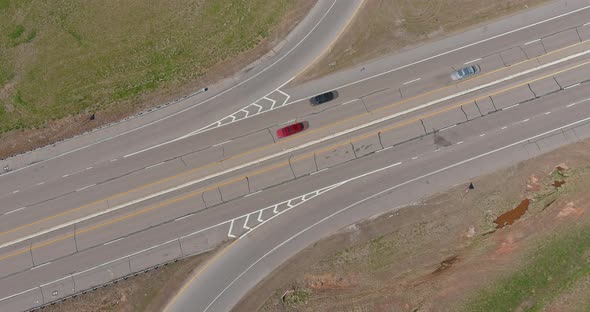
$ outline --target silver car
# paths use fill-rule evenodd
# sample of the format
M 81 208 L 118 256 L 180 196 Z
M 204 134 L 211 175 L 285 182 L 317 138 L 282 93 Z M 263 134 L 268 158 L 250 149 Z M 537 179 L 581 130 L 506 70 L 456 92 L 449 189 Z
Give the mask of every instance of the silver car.
M 450 75 L 453 80 L 462 80 L 475 75 L 479 73 L 481 70 L 479 66 L 480 65 L 472 65 L 474 66 L 469 66 L 458 70 L 454 72 Z

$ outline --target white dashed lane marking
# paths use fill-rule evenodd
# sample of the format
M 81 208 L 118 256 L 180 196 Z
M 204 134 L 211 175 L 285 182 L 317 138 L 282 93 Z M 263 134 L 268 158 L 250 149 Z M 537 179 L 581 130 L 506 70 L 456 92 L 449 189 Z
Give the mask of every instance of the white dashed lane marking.
M 408 81 L 402 84 L 405 85 L 410 84 L 421 80 L 421 78 L 418 78 L 410 81 Z

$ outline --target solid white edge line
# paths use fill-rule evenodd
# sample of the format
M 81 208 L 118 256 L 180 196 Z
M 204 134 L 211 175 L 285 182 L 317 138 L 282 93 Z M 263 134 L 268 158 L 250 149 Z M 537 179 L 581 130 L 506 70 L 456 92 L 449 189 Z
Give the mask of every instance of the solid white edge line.
M 249 78 L 203 101 L 162 118 L 130 130 L 123 132 L 119 134 L 73 150 L 64 153 L 23 167 L 2 174 L 1 176 L 11 174 L 42 163 L 74 153 L 116 138 L 136 131 L 160 122 L 183 113 L 189 110 L 199 106 L 216 98 L 244 84 L 254 78 L 265 72 L 291 53 L 295 49 L 315 30 L 333 8 L 337 1 L 335 0 L 323 16 L 305 36 L 294 46 L 282 56 L 280 57 L 274 62 Z M 288 84 L 294 77 L 287 81 Z
M 289 154 L 295 151 L 339 137 L 383 122 L 401 116 L 408 114 L 453 98 L 461 96 L 524 75 L 585 55 L 590 53 L 590 49 L 552 62 L 547 63 L 531 69 L 505 77 L 504 78 L 444 97 L 392 114 L 355 127 L 352 127 L 340 132 L 331 134 L 322 138 L 304 143 L 258 159 L 205 176 L 165 190 L 160 191 L 138 199 L 122 204 L 61 224 L 0 245 L 0 249 L 6 247 L 68 226 L 121 209 L 134 204 L 148 200 L 152 198 L 194 185 L 198 183 L 218 177 L 231 172 L 235 171 L 278 157 Z
M 524 43 L 524 46 L 537 42 L 542 40 L 540 39 L 537 39 Z
M 274 247 L 249 266 L 243 271 L 216 296 L 211 303 L 207 306 L 203 312 L 206 312 L 232 285 L 254 266 L 276 250 L 317 225 L 357 205 L 395 189 L 433 175 L 453 168 L 486 156 L 523 143 L 536 138 L 541 137 L 553 132 L 590 120 L 590 117 L 553 129 L 526 139 L 515 142 L 500 148 L 495 149 L 442 168 L 404 182 L 379 192 L 356 202 L 329 215 L 300 231 L 281 243 Z M 251 232 L 248 232 L 244 237 Z
M 537 22 L 500 34 L 484 39 L 438 54 L 418 61 L 414 62 L 389 70 L 383 72 L 372 76 L 336 87 L 320 92 L 315 95 L 318 95 L 327 92 L 331 90 L 339 89 L 343 88 L 359 83 L 396 71 L 403 69 L 452 53 L 495 39 L 526 29 L 563 17 L 588 9 L 590 5 L 571 11 Z M 308 97 L 291 102 L 292 103 L 300 101 L 307 99 Z

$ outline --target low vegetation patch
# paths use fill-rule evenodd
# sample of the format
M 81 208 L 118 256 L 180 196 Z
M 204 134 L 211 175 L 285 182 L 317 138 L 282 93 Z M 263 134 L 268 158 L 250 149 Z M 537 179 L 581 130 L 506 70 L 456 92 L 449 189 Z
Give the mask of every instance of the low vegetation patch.
M 145 1 L 141 0 L 111 1 L 58 0 L 49 2 L 40 0 L 0 0 L 0 134 L 11 130 L 42 127 L 49 121 L 77 114 L 105 110 L 130 111 L 147 96 L 173 94 L 179 86 L 196 81 L 215 65 L 254 47 L 269 34 L 287 12 L 302 1 L 294 0 L 200 0 Z

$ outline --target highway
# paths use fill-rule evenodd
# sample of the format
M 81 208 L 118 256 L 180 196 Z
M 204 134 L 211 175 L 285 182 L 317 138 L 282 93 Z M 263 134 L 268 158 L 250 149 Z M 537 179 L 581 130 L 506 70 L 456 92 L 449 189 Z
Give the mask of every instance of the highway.
M 383 211 L 408 204 L 476 176 L 587 137 L 590 97 L 586 82 L 590 76 L 590 10 L 583 1 L 559 1 L 534 10 L 364 65 L 365 70 L 353 69 L 309 83 L 295 85 L 289 82 L 324 51 L 352 19 L 360 2 L 321 1 L 291 35 L 284 48 L 230 85 L 226 81 L 204 93 L 142 116 L 53 146 L 1 162 L 10 169 L 0 177 L 0 307 L 11 312 L 33 308 L 178 258 L 208 250 L 229 239 L 234 241 L 189 283 L 169 307 L 169 311 L 182 311 L 199 306 L 204 311 L 228 311 L 263 277 L 302 248 L 348 224 Z M 460 83 L 452 83 L 449 73 L 471 61 L 482 66 L 482 74 Z M 311 127 L 301 134 L 279 141 L 274 131 L 289 122 L 307 120 Z M 335 88 L 341 95 L 334 101 L 314 108 L 307 102 L 310 96 Z

